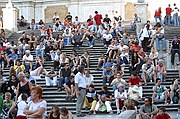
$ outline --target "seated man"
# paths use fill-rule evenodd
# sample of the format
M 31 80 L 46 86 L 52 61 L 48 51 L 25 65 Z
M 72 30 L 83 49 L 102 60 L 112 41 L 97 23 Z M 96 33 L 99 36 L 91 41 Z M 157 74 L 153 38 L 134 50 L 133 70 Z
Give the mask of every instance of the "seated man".
M 169 94 L 168 89 L 163 85 L 161 85 L 161 79 L 157 78 L 156 80 L 156 84 L 153 88 L 152 102 L 153 104 L 154 100 L 165 100 L 165 104 L 169 103 L 167 101 Z
M 25 67 L 25 71 L 31 71 L 33 67 L 33 55 L 31 55 L 29 50 L 26 50 L 26 53 L 23 57 L 22 61 L 24 61 L 25 65 L 24 63 Z
M 134 73 L 130 75 L 132 76 L 128 79 L 129 87 L 130 85 L 128 93 L 131 89 L 132 88 L 135 86 L 138 86 L 138 90 L 140 95 L 140 98 L 142 98 L 142 86 L 141 79 L 138 77 L 136 72 L 132 72 Z
M 113 90 L 115 91 L 117 88 L 118 87 L 121 85 L 123 85 L 125 87 L 127 84 L 125 80 L 123 79 L 122 78 L 122 74 L 123 73 L 119 72 L 116 74 L 117 78 L 116 78 L 112 81 L 111 85 L 113 85 Z
M 69 79 L 71 74 L 71 70 L 69 66 L 69 64 L 65 64 L 65 68 L 64 66 L 59 72 L 60 79 L 58 87 L 59 89 L 59 91 L 61 91 L 64 83 L 66 84 L 64 85 L 69 85 L 70 81 L 70 79 Z
M 96 92 L 94 88 L 94 86 L 95 85 L 91 84 L 90 85 L 86 92 L 86 98 L 85 96 L 84 106 L 87 107 L 91 107 L 90 112 L 89 110 L 89 115 L 93 114 L 94 110 L 95 112 L 95 108 L 97 101 L 96 100 L 97 96 Z
M 24 74 L 26 75 L 26 79 L 29 83 L 31 80 L 34 80 L 36 85 L 36 80 L 33 76 L 31 76 L 29 71 L 28 71 Z
M 164 107 L 160 107 L 159 109 L 159 113 L 156 118 L 157 119 L 171 119 L 171 117 L 170 117 L 168 113 L 167 115 L 165 108 Z
M 139 111 L 140 115 L 139 119 L 155 119 L 158 112 L 158 110 L 157 105 L 156 107 L 153 103 L 152 105 L 152 98 L 150 97 L 146 97 L 144 101 L 146 103 L 140 107 Z
M 54 66 L 51 66 L 51 70 L 50 71 L 46 73 L 45 79 L 46 81 L 46 86 L 52 86 L 50 85 L 57 86 L 57 74 L 54 70 Z
M 14 53 L 16 52 L 13 50 L 12 49 L 11 54 L 8 55 L 8 63 L 7 61 L 8 65 L 8 68 L 10 66 L 14 66 L 16 62 L 17 58 L 18 60 L 18 55 Z
M 153 72 L 153 68 L 154 68 L 152 64 L 152 62 L 153 61 L 149 60 L 144 64 L 142 66 L 142 77 L 144 81 L 145 85 L 147 85 L 147 80 L 150 81 L 148 80 L 152 81 Z
M 109 112 L 109 114 L 113 114 L 113 111 L 111 106 L 111 102 L 110 102 L 112 99 L 112 95 L 108 90 L 106 85 L 105 84 L 102 88 L 102 89 L 98 94 L 98 101 L 95 108 L 94 114 L 96 114 L 97 111 L 99 111 L 100 107 L 105 105 L 107 109 L 107 112 Z
M 114 92 L 115 101 L 116 101 L 117 114 L 120 114 L 120 109 L 122 109 L 123 104 L 122 100 L 123 101 L 127 99 L 127 93 L 125 89 L 124 90 L 124 85 L 119 85 L 115 91 Z
M 79 31 L 78 29 L 72 38 L 72 45 L 74 45 L 74 48 L 79 48 L 79 45 L 80 47 L 83 43 L 83 35 L 82 35 L 80 30 Z
M 92 31 L 88 31 L 84 34 L 83 39 L 86 39 L 86 41 L 89 47 L 92 48 L 93 48 L 95 41 L 95 39 Z
M 70 32 L 69 33 L 69 29 L 66 29 L 62 36 L 63 36 L 64 46 L 69 46 L 71 42 L 71 38 L 72 36 Z
M 109 32 L 107 29 L 105 35 L 104 33 L 102 37 L 103 39 L 103 43 L 105 48 L 110 45 L 113 37 L 112 36 Z
M 113 72 L 111 68 L 109 67 L 111 66 L 106 66 L 106 69 L 103 70 L 103 75 L 102 73 L 103 77 L 103 85 L 106 85 L 106 83 L 110 83 L 108 84 L 110 85 L 113 79 Z

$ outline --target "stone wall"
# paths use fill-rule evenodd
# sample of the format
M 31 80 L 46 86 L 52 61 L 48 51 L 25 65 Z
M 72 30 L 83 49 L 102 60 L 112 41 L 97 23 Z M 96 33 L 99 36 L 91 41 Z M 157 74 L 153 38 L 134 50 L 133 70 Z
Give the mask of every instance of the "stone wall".
M 135 11 L 134 3 L 128 2 L 125 6 L 125 20 L 133 20 Z
M 64 5 L 60 5 L 58 6 L 48 6 L 45 10 L 45 22 L 52 22 L 52 19 L 55 12 L 57 12 L 58 16 L 59 14 L 60 20 L 62 23 L 64 19 L 68 12 L 68 8 Z

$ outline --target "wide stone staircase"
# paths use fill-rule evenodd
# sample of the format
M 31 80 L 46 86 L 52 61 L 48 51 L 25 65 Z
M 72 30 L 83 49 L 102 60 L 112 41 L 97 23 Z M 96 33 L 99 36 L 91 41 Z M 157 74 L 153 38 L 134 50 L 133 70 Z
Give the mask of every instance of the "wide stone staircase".
M 48 113 L 51 109 L 52 105 L 57 105 L 60 107 L 64 106 L 74 113 L 75 113 L 76 107 L 76 99 L 73 101 L 68 101 L 64 98 L 66 97 L 65 91 L 58 92 L 56 87 L 48 87 L 48 89 L 45 85 L 45 79 L 43 78 L 38 78 L 37 81 L 38 85 L 42 86 L 44 91 L 43 92 L 43 100 L 44 98 L 47 102 L 48 106 Z M 98 62 L 98 58 L 99 58 L 101 53 L 106 53 L 107 49 L 106 50 L 103 46 L 103 43 L 97 40 L 96 41 L 95 45 L 93 48 L 89 48 L 86 43 L 85 40 L 82 47 L 78 50 L 77 51 L 80 55 L 84 52 L 82 51 L 86 49 L 89 51 L 90 55 L 90 67 L 89 69 L 91 73 L 94 77 L 94 81 L 95 89 L 98 91 L 100 91 L 102 86 L 102 73 L 101 71 L 97 71 L 95 70 Z M 178 77 L 178 70 L 174 69 L 167 69 L 167 77 L 166 82 L 161 83 L 166 86 L 169 89 L 171 83 L 173 78 Z M 148 96 L 152 96 L 153 91 L 152 88 L 155 84 L 154 82 L 149 82 L 147 86 L 144 85 L 144 81 L 143 83 L 143 97 Z M 178 106 L 178 104 L 163 104 L 165 103 L 161 101 L 159 102 L 155 102 L 155 103 L 158 107 L 163 106 L 169 111 L 176 111 Z M 66 52 L 66 53 L 68 57 L 71 53 L 72 55 L 72 46 L 68 46 L 63 49 L 62 52 Z M 127 66 L 125 69 L 125 75 L 123 76 L 123 80 L 124 79 L 127 81 L 130 75 L 128 68 Z M 51 70 L 50 69 L 50 67 L 53 63 L 50 61 L 45 61 L 45 65 L 44 66 L 47 71 Z M 20 35 L 21 34 L 13 33 L 9 38 L 9 40 L 17 40 L 17 39 Z M 128 34 L 135 34 L 134 31 L 132 31 L 131 32 L 130 27 L 126 27 L 126 30 Z M 8 79 L 9 73 L 9 69 L 7 68 L 5 68 L 4 73 L 4 74 Z M 171 28 L 167 33 L 168 40 L 171 39 Z M 113 111 L 116 111 L 115 103 L 112 103 Z M 36 36 L 40 33 L 38 32 L 40 31 L 36 30 L 34 31 Z M 113 93 L 112 87 L 109 86 L 108 89 Z M 141 101 L 139 102 L 139 106 L 143 104 L 145 102 Z M 31 55 L 32 53 L 35 59 L 35 52 L 33 51 L 32 50 Z M 29 34 L 33 31 L 28 31 L 25 33 Z M 88 112 L 88 110 L 83 109 L 83 112 Z M 59 33 L 54 33 L 54 35 L 57 35 Z

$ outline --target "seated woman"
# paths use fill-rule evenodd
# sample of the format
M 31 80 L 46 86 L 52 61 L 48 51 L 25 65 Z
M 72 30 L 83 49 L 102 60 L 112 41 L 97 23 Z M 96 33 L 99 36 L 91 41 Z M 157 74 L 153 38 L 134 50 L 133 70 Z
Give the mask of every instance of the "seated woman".
M 100 70 L 100 69 L 103 65 L 103 64 L 105 61 L 105 57 L 104 53 L 101 53 L 101 57 L 98 59 L 98 63 L 97 68 L 96 70 Z
M 62 107 L 60 110 L 60 119 L 74 119 L 74 118 L 71 112 L 67 110 L 67 108 L 66 107 Z
M 161 82 L 165 80 L 167 75 L 166 67 L 163 60 L 159 60 L 156 67 L 155 66 L 154 75 L 154 79 L 157 80 L 155 79 L 160 78 L 161 80 Z M 156 82 L 156 81 L 155 80 L 155 82 Z
M 48 118 L 46 119 L 60 119 L 60 110 L 58 106 L 57 105 L 53 105 L 55 106 L 52 106 L 52 111 L 48 114 Z
M 109 111 L 109 114 L 113 114 L 113 111 L 111 106 L 111 102 L 110 102 L 112 99 L 112 95 L 108 90 L 106 85 L 105 84 L 102 88 L 102 89 L 98 94 L 98 101 L 95 107 L 95 109 L 94 113 L 95 115 L 98 110 L 99 112 L 100 107 L 104 105 L 106 106 L 107 110 L 108 113 Z
M 90 70 L 86 70 L 85 73 L 85 78 L 87 89 L 92 83 L 93 85 L 94 79 L 94 78 L 92 74 L 90 74 Z
M 21 63 L 19 59 L 16 61 L 16 66 L 15 64 L 13 68 L 15 69 L 17 75 L 18 74 L 20 73 L 18 72 L 24 72 L 25 70 L 25 66 Z M 25 64 L 25 63 L 24 62 L 24 64 Z
M 42 97 L 43 89 L 39 86 L 35 86 L 31 88 L 31 98 L 33 100 L 29 102 L 27 107 L 25 108 L 24 113 L 28 119 L 29 118 L 44 119 L 45 119 L 45 115 L 46 115 L 45 113 L 47 108 L 47 104 L 45 100 L 42 99 Z
M 130 73 L 133 73 L 135 70 L 138 74 L 140 71 L 140 67 L 141 69 L 140 63 L 140 59 L 137 53 L 138 52 L 133 52 L 131 56 L 130 64 L 129 69 Z
M 74 76 L 75 75 L 71 74 L 69 83 L 68 84 L 67 86 L 65 83 L 64 88 L 65 86 L 66 96 L 66 100 L 71 100 L 76 97 L 74 96 L 76 95 L 75 92 L 75 87 Z
M 57 43 L 59 45 L 59 49 L 62 49 L 64 47 L 64 43 L 63 39 L 62 34 L 59 33 L 57 36 L 55 43 Z
M 126 99 L 124 102 L 124 106 L 122 108 L 122 112 L 126 111 L 127 110 L 135 110 L 137 113 L 137 106 L 135 106 L 135 104 L 133 100 L 131 99 Z
M 116 45 L 114 40 L 112 40 L 110 45 L 108 47 L 107 53 L 109 57 L 113 58 L 114 60 L 116 56 L 116 55 L 118 52 L 118 47 Z
M 104 61 L 103 65 L 101 69 L 104 70 L 107 66 L 112 67 L 112 63 L 113 64 L 110 57 L 106 57 Z
M 41 66 L 43 67 L 44 65 L 44 60 L 42 56 L 40 55 L 39 55 L 36 60 L 35 69 L 36 69 Z
M 12 75 L 11 74 L 10 79 L 8 82 L 7 88 L 7 92 L 10 92 L 12 96 L 12 99 L 14 99 L 16 91 L 17 86 L 19 82 L 17 78 L 16 79 L 16 75 Z
M 116 102 L 117 114 L 120 114 L 120 109 L 122 108 L 123 102 L 121 101 L 125 101 L 127 98 L 127 93 L 125 89 L 124 90 L 124 85 L 120 85 L 118 88 L 118 89 L 115 90 L 114 93 L 115 100 Z
M 178 79 L 174 79 L 173 78 L 172 83 L 170 86 L 170 96 L 171 104 L 174 104 L 172 103 L 177 104 L 180 97 L 179 98 L 180 91 L 179 93 L 180 89 L 178 85 Z
M 88 50 L 84 50 L 84 54 L 80 57 L 80 65 L 84 65 L 85 62 L 85 65 L 88 69 L 90 66 L 90 58 L 89 60 L 90 56 Z

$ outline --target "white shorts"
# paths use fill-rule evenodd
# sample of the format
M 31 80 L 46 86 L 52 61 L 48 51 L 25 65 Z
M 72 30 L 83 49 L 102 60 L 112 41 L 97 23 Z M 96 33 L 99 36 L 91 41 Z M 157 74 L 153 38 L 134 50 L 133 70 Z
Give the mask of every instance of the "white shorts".
M 164 91 L 161 96 L 159 96 L 157 95 L 155 99 L 156 100 L 164 100 L 165 99 L 164 95 Z

